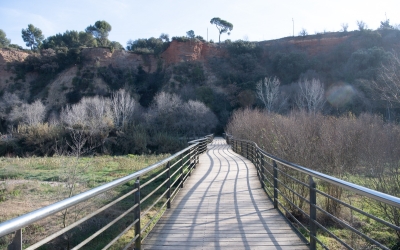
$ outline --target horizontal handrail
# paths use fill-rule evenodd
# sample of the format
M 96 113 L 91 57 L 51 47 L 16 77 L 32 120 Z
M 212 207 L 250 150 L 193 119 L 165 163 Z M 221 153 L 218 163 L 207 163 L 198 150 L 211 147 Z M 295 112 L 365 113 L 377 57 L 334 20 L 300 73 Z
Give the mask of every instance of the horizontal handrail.
M 190 142 L 191 145 L 180 151 L 156 163 L 134 173 L 110 182 L 63 200 L 12 219 L 0 223 L 0 238 L 13 232 L 19 232 L 22 236 L 21 229 L 45 218 L 72 207 L 98 195 L 108 191 L 114 188 L 122 185 L 130 181 L 136 180 L 138 183 L 139 178 L 152 171 L 164 165 L 167 165 L 168 173 L 171 166 L 170 162 L 176 159 L 179 159 L 175 162 L 181 164 L 180 169 L 186 164 L 188 164 L 188 171 L 190 172 L 194 166 L 194 165 L 198 163 L 198 155 L 204 152 L 213 135 L 207 135 L 206 137 Z M 157 191 L 162 186 L 168 182 L 167 191 L 171 189 L 169 178 L 168 179 L 149 193 L 146 198 Z M 139 199 L 131 210 L 139 206 L 140 206 L 140 194 Z M 134 193 L 140 193 L 140 183 L 139 185 L 134 191 Z M 154 179 L 160 177 L 160 174 L 148 181 L 149 182 L 154 181 Z M 44 243 L 55 237 L 49 236 Z M 185 157 L 189 159 L 184 163 L 182 162 Z M 94 238 L 96 235 L 87 238 Z M 137 224 L 138 223 L 134 223 L 130 226 Z M 140 218 L 136 219 L 140 222 Z M 16 234 L 14 241 L 18 235 Z M 96 211 L 93 215 L 97 214 Z M 100 208 L 104 210 L 106 208 Z M 175 163 L 172 167 L 176 165 Z
M 294 163 L 284 160 L 266 152 L 258 146 L 255 142 L 246 140 L 236 139 L 235 140 L 253 144 L 256 148 L 259 151 L 272 160 L 285 166 L 301 172 L 323 180 L 328 182 L 332 184 L 338 185 L 346 189 L 379 201 L 389 204 L 398 208 L 400 208 L 400 198 L 368 188 L 349 182 L 345 181 L 323 173 L 313 170 L 304 167 Z
M 191 144 L 204 141 L 204 140 L 211 141 L 213 140 L 214 136 L 213 134 L 209 134 L 211 135 L 207 135 L 202 138 L 189 141 L 188 144 Z
M 173 155 L 154 164 L 144 169 L 138 171 L 132 174 L 118 179 L 87 191 L 74 196 L 37 210 L 31 212 L 13 219 L 0 223 L 0 237 L 15 231 L 28 225 L 38 221 L 44 218 L 71 207 L 75 205 L 107 191 L 124 184 L 141 176 L 155 169 L 171 160 L 175 158 L 184 152 L 196 146 L 196 143 L 178 152 Z

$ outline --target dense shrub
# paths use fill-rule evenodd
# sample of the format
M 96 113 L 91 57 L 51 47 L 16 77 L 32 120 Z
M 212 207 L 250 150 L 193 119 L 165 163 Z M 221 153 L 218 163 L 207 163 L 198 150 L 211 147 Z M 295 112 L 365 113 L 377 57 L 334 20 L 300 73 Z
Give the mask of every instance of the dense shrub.
M 286 116 L 255 110 L 245 109 L 234 113 L 227 127 L 227 132 L 238 138 L 247 139 L 255 142 L 267 152 L 285 160 L 331 175 L 341 178 L 350 175 L 361 176 L 364 181 L 358 183 L 376 190 L 396 196 L 399 196 L 400 176 L 399 166 L 400 156 L 400 126 L 396 124 L 386 123 L 377 115 L 363 114 L 357 117 L 351 114 L 339 117 L 332 117 L 302 112 L 293 112 Z M 399 225 L 398 214 L 392 207 L 377 203 L 375 205 L 387 219 L 394 224 Z M 338 203 L 329 199 L 325 199 L 324 209 L 337 216 L 340 212 L 340 207 Z M 325 191 L 332 196 L 340 199 L 343 190 L 324 183 Z M 296 176 L 307 183 L 304 177 Z M 302 208 L 301 200 L 297 205 Z M 296 191 L 303 193 L 300 189 Z
M 206 78 L 202 64 L 198 62 L 183 62 L 173 67 L 173 72 L 175 76 L 175 78 L 174 79 L 183 84 L 203 84 L 206 80 Z
M 169 46 L 169 42 L 164 42 L 161 38 L 157 38 L 151 37 L 152 38 L 144 39 L 138 39 L 134 41 L 130 40 L 128 43 L 127 50 L 140 54 L 153 54 L 158 55 L 162 53 Z
M 231 55 L 250 54 L 255 55 L 253 56 L 260 57 L 262 54 L 262 48 L 256 42 L 252 42 L 240 40 L 233 42 L 229 42 L 231 41 L 226 42 L 228 51 Z
M 190 40 L 191 39 L 185 36 L 179 36 L 181 37 L 174 36 L 176 37 L 172 37 L 172 41 L 185 42 Z
M 374 48 L 356 50 L 358 51 L 352 53 L 345 67 L 346 79 L 348 81 L 353 81 L 356 79 L 364 79 L 377 80 L 378 72 L 381 66 L 389 57 L 389 53 L 382 48 L 376 47 L 372 47 Z
M 311 66 L 308 57 L 305 53 L 301 52 L 292 52 L 288 53 L 279 53 L 275 55 L 272 61 L 272 67 L 275 74 L 282 82 L 282 84 L 288 84 L 297 81 L 302 73 L 306 72 Z

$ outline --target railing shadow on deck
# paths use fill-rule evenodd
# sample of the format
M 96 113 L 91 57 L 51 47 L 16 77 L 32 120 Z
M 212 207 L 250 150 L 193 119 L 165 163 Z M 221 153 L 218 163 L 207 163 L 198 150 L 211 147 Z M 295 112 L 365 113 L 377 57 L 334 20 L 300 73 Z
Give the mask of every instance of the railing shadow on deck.
M 7 221 L 0 223 L 0 240 L 8 241 L 1 237 L 10 238 L 11 235 L 12 242 L 8 245 L 8 249 L 23 249 L 24 244 L 23 235 L 24 228 L 34 225 L 37 222 L 64 211 L 109 191 L 119 188 L 128 183 L 133 182 L 130 189 L 125 193 L 94 211 L 92 211 L 88 214 L 62 229 L 45 237 L 32 245 L 28 246 L 24 249 L 36 249 L 81 226 L 87 221 L 119 203 L 124 202 L 129 204 L 127 209 L 118 216 L 82 241 L 73 246 L 68 246 L 68 249 L 79 249 L 87 244 L 108 229 L 120 221 L 124 220 L 124 229 L 119 232 L 101 249 L 108 249 L 130 230 L 134 229 L 133 236 L 129 243 L 125 245 L 124 249 L 141 249 L 141 245 L 148 232 L 161 216 L 164 212 L 166 208 L 170 208 L 171 203 L 199 161 L 199 155 L 203 153 L 207 150 L 207 145 L 213 141 L 214 136 L 212 134 L 199 139 L 189 142 L 190 146 L 167 158 L 146 168 L 129 175 L 61 201 Z M 148 191 L 142 192 L 147 185 Z M 143 218 L 147 219 L 143 223 Z
M 323 235 L 333 238 L 337 241 L 340 248 L 353 249 L 366 249 L 361 243 L 369 242 L 368 249 L 391 249 L 379 240 L 368 236 L 362 228 L 358 228 L 352 225 L 352 223 L 341 218 L 333 211 L 325 211 L 323 202 L 330 202 L 334 207 L 348 210 L 352 218 L 354 212 L 381 225 L 378 229 L 371 230 L 385 230 L 390 231 L 394 234 L 400 234 L 400 227 L 394 224 L 367 212 L 348 203 L 342 199 L 338 199 L 328 192 L 329 187 L 340 192 L 345 192 L 363 198 L 367 198 L 384 206 L 390 206 L 400 218 L 400 198 L 396 197 L 360 186 L 298 165 L 281 159 L 270 154 L 261 149 L 255 142 L 246 140 L 238 139 L 228 134 L 224 134 L 227 144 L 231 146 L 233 151 L 249 159 L 256 167 L 261 186 L 274 204 L 274 208 L 287 217 L 288 220 L 292 225 L 308 242 L 311 249 L 323 248 L 324 249 L 329 249 L 320 239 L 318 236 Z M 347 229 L 352 236 L 362 240 L 357 240 L 350 242 L 340 235 L 336 235 L 334 231 L 326 222 L 328 220 L 337 227 Z
M 149 238 L 150 242 L 145 242 L 146 246 L 152 249 L 167 247 L 171 249 L 175 246 L 182 246 L 170 238 L 179 233 L 179 243 L 187 242 L 186 248 L 188 249 L 198 242 L 199 236 L 203 241 L 202 249 L 220 249 L 226 247 L 220 240 L 226 238 L 226 236 L 219 236 L 226 234 L 226 230 L 231 233 L 229 228 L 224 227 L 220 228 L 220 224 L 224 225 L 224 221 L 235 219 L 235 224 L 230 224 L 241 233 L 233 234 L 229 237 L 240 239 L 234 249 L 252 249 L 254 241 L 250 237 L 254 237 L 254 235 L 249 235 L 246 226 L 250 222 L 245 218 L 251 217 L 265 230 L 259 228 L 258 233 L 271 241 L 271 245 L 277 250 L 282 249 L 281 244 L 276 236 L 277 235 L 271 227 L 271 217 L 266 218 L 262 213 L 272 209 L 256 202 L 254 191 L 261 189 L 250 184 L 252 177 L 256 178 L 252 163 L 248 160 L 239 156 L 232 151 L 230 146 L 224 143 L 218 145 L 218 140 L 214 140 L 213 144 L 209 146 L 206 155 L 210 161 L 206 163 L 207 169 L 202 168 L 204 172 L 197 172 L 198 178 L 184 194 L 180 196 L 178 202 L 174 205 L 175 209 L 170 212 L 162 225 L 159 225 L 156 232 Z M 244 194 L 249 197 L 247 208 L 254 208 L 254 210 L 245 212 L 241 211 L 240 207 L 240 196 Z M 228 194 L 234 205 L 227 210 L 220 210 L 221 205 L 223 207 Z M 214 246 L 204 246 L 204 238 L 209 240 L 211 235 L 216 238 L 212 239 Z M 203 209 L 208 207 L 211 202 L 212 208 L 205 214 Z M 240 178 L 238 175 L 243 170 L 246 174 Z M 230 216 L 223 213 L 227 211 L 233 211 Z M 228 191 L 224 188 L 225 184 L 229 185 Z M 189 201 L 196 200 L 195 205 Z M 185 218 L 186 224 L 180 221 Z M 195 192 L 202 193 L 196 196 Z M 201 191 L 198 190 L 201 184 Z M 257 220 L 253 217 L 256 214 Z M 217 189 L 213 188 L 217 185 Z M 238 184 L 245 184 L 245 186 Z

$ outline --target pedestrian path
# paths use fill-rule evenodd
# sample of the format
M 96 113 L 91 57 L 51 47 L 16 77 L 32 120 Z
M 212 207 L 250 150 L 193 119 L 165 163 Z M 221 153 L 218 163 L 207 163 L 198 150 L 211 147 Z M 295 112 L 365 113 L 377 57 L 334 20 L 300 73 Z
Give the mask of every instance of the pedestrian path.
M 261 188 L 254 165 L 245 158 L 233 152 L 224 139 L 216 137 L 208 147 L 207 152 L 200 156 L 198 165 L 173 202 L 170 209 L 163 216 L 143 243 L 142 248 L 147 250 L 152 249 L 253 249 L 310 249 L 305 244 L 273 206 L 265 193 Z

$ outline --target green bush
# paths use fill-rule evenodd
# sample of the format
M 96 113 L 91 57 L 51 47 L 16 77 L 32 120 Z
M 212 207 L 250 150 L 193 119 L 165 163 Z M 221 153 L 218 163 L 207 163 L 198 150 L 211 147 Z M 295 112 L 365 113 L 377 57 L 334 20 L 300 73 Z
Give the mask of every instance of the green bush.
M 185 36 L 179 36 L 181 37 L 174 36 L 176 37 L 172 37 L 172 41 L 183 42 L 189 41 L 191 39 Z
M 206 78 L 202 64 L 198 62 L 183 62 L 173 67 L 173 73 L 175 74 L 174 79 L 179 82 L 183 83 L 200 84 L 204 83 L 206 79 Z
M 227 45 L 228 45 L 227 48 L 230 54 L 233 55 L 247 54 L 251 54 L 257 57 L 260 57 L 262 53 L 262 49 L 258 44 L 258 43 L 240 40 L 233 42 L 228 42 Z
M 152 38 L 144 39 L 138 39 L 134 41 L 130 40 L 128 43 L 127 50 L 140 54 L 151 54 L 158 55 L 160 54 L 168 48 L 169 44 L 169 42 L 163 42 L 163 40 L 159 38 L 158 38 L 150 37 Z

